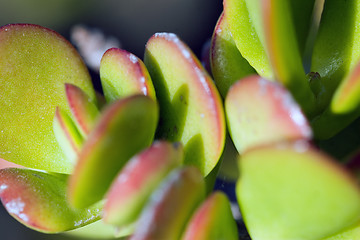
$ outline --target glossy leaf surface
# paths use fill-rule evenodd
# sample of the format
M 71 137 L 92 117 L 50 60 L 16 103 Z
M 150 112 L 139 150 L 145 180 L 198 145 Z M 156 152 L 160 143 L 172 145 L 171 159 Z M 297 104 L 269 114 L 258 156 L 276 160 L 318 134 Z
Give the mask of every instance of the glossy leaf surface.
M 224 114 L 220 96 L 212 80 L 203 68 L 195 56 L 191 51 L 175 34 L 167 33 L 156 33 L 147 43 L 144 61 L 151 75 L 160 105 L 160 124 L 157 132 L 157 136 L 172 141 L 180 141 L 184 144 L 185 164 L 194 165 L 198 167 L 205 176 L 214 168 L 218 161 L 223 150 L 225 138 L 225 125 Z
M 131 240 L 154 239 L 180 239 L 181 235 L 186 223 L 190 218 L 193 212 L 204 198 L 205 194 L 205 186 L 203 178 L 199 170 L 195 167 L 187 167 L 177 169 L 172 172 L 165 178 L 160 186 L 152 195 L 150 201 L 139 218 L 135 232 L 130 238 Z
M 257 239 L 321 239 L 339 232 L 351 226 L 360 220 L 360 190 L 355 178 L 338 165 L 329 157 L 314 150 L 306 141 L 297 141 L 290 143 L 281 143 L 251 150 L 243 154 L 239 162 L 240 168 L 240 178 L 237 184 L 237 196 L 244 220 L 252 238 Z
M 223 0 L 224 8 L 224 12 L 227 17 L 231 33 L 235 42 L 237 47 L 242 55 L 257 72 L 261 76 L 271 79 L 275 78 L 274 77 L 270 63 L 265 49 L 263 45 L 262 41 L 257 32 L 255 28 L 254 23 L 250 16 L 245 0 Z
M 228 122 L 229 131 L 235 145 L 239 153 L 243 153 L 247 149 L 261 145 L 282 141 L 298 139 L 311 139 L 312 133 L 308 123 L 300 108 L 294 100 L 289 92 L 278 83 L 268 81 L 258 76 L 250 76 L 235 83 L 230 90 L 225 101 L 225 105 Z
M 354 69 L 358 62 L 360 57 L 360 47 L 358 43 L 358 40 L 360 36 L 360 30 L 358 27 L 360 23 L 360 0 L 348 1 L 326 0 L 325 3 L 317 36 L 314 47 L 311 70 L 313 72 L 317 72 L 320 74 L 323 88 L 322 93 L 318 97 L 319 104 L 325 107 L 328 105 L 335 90 L 344 77 L 348 75 L 352 69 Z
M 119 227 L 130 224 L 136 220 L 147 201 L 150 195 L 154 190 L 172 169 L 179 166 L 183 160 L 183 149 L 180 143 L 176 143 L 172 144 L 164 141 L 154 142 L 152 146 L 130 159 L 121 171 L 112 185 L 110 190 L 107 195 L 103 218 L 105 222 L 119 226 Z
M 216 192 L 211 195 L 208 198 L 195 212 L 188 224 L 186 228 L 185 232 L 182 238 L 184 240 L 211 240 L 209 239 L 218 240 L 222 239 L 233 240 L 237 240 L 238 236 L 237 227 L 230 208 L 230 204 L 225 194 L 220 192 Z
M 100 66 L 100 75 L 105 97 L 108 101 L 113 101 L 134 94 L 143 94 L 149 96 L 155 100 L 156 98 L 154 88 L 149 74 L 143 62 L 133 54 L 121 49 L 113 48 L 105 52 L 102 58 Z
M 255 73 L 255 71 L 243 57 L 237 48 L 235 43 L 233 39 L 228 25 L 228 21 L 224 13 L 222 13 L 218 21 L 216 26 L 212 37 L 210 57 L 211 67 L 215 83 L 219 91 L 223 98 L 225 98 L 228 91 L 232 84 L 238 80 L 250 74 Z
M 74 210 L 68 205 L 66 197 L 66 186 L 68 176 L 63 174 L 49 174 L 42 172 L 26 169 L 9 168 L 0 170 L 0 197 L 3 204 L 7 211 L 15 218 L 23 224 L 30 228 L 43 232 L 54 233 L 75 229 L 93 222 L 100 219 L 101 215 L 101 203 L 88 208 L 79 210 Z
M 63 38 L 53 31 L 36 25 L 22 24 L 5 25 L 0 28 L 0 93 L 0 111 L 2 115 L 0 119 L 0 157 L 9 161 L 32 168 L 65 173 L 72 172 L 72 162 L 66 159 L 56 142 L 53 130 L 53 118 L 56 106 L 61 107 L 65 112 L 70 113 L 66 100 L 64 83 L 72 83 L 83 89 L 94 100 L 95 95 L 87 69 L 75 49 Z
M 80 208 L 88 206 L 102 199 L 116 175 L 131 157 L 151 144 L 157 124 L 158 116 L 158 109 L 157 105 L 153 100 L 146 96 L 140 95 L 134 95 L 115 102 L 106 109 L 105 109 L 87 140 L 84 144 L 82 150 L 79 155 L 78 162 L 72 175 L 69 182 L 69 201 L 75 207 Z

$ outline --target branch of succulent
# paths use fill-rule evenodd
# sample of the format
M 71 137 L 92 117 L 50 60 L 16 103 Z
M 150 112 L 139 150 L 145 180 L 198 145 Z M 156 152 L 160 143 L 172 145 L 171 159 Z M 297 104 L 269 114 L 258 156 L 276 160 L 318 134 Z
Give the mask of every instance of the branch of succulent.
M 146 44 L 144 61 L 123 49 L 111 48 L 104 53 L 100 63 L 100 76 L 103 92 L 98 94 L 94 89 L 87 69 L 73 46 L 52 30 L 32 24 L 13 24 L 0 27 L 0 112 L 0 199 L 9 213 L 20 222 L 30 228 L 45 233 L 68 233 L 96 238 L 163 239 L 238 239 L 242 237 L 232 213 L 229 199 L 223 192 L 213 191 L 216 176 L 235 178 L 237 201 L 246 229 L 252 239 L 360 239 L 360 207 L 359 164 L 360 68 L 360 47 L 356 42 L 360 34 L 356 26 L 360 23 L 360 0 L 312 0 L 300 1 L 278 0 L 224 0 L 224 11 L 214 29 L 209 55 L 213 80 L 190 49 L 177 35 L 170 33 L 155 33 Z M 226 169 L 233 168 L 237 164 L 239 175 L 228 173 Z M 311 62 L 305 62 L 311 52 Z

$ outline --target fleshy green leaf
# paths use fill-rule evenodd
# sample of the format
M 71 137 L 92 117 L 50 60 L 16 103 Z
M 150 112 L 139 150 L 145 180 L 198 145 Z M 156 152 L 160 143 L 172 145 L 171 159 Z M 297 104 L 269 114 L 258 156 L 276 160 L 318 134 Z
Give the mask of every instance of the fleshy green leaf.
M 226 196 L 226 195 L 220 192 L 215 192 L 199 207 L 191 218 L 187 226 L 184 234 L 182 238 L 184 240 L 206 240 L 210 239 L 217 240 L 223 239 L 230 240 L 237 240 L 238 236 L 237 227 L 232 214 L 229 201 Z
M 273 79 L 274 77 L 271 66 L 261 39 L 264 37 L 258 35 L 254 25 L 254 20 L 250 18 L 250 14 L 247 7 L 245 0 L 224 0 L 224 11 L 226 16 L 228 20 L 230 31 L 232 35 L 237 47 L 242 55 L 250 64 L 257 72 L 260 75 L 269 79 Z
M 23 224 L 30 228 L 43 232 L 52 233 L 61 232 L 81 227 L 100 219 L 101 215 L 101 211 L 102 203 L 96 204 L 89 208 L 78 210 L 74 210 L 68 205 L 66 197 L 67 175 L 63 174 L 49 174 L 33 170 L 25 169 L 9 168 L 0 170 L 0 197 L 4 206 L 11 215 Z
M 302 113 L 300 108 L 294 100 L 289 92 L 278 83 L 269 81 L 264 79 L 259 76 L 250 76 L 235 83 L 230 90 L 225 101 L 225 105 L 228 122 L 229 131 L 235 145 L 239 153 L 243 153 L 247 149 L 261 145 L 277 142 L 298 139 L 310 139 L 312 135 L 311 130 L 305 117 Z
M 160 122 L 157 134 L 158 137 L 167 139 L 171 141 L 180 141 L 184 144 L 185 164 L 196 165 L 205 176 L 216 166 L 223 150 L 225 138 L 225 123 L 222 102 L 219 94 L 212 80 L 203 68 L 195 56 L 191 51 L 175 34 L 167 33 L 157 33 L 147 42 L 144 61 L 150 72 L 159 101 L 160 107 Z
M 133 54 L 121 49 L 113 48 L 105 52 L 102 58 L 100 66 L 100 75 L 105 97 L 107 101 L 113 101 L 134 94 L 143 94 L 149 96 L 155 100 L 156 99 L 155 92 L 150 76 L 143 62 Z
M 84 145 L 79 155 L 78 162 L 72 175 L 69 182 L 69 201 L 75 207 L 80 208 L 88 206 L 102 199 L 116 175 L 131 157 L 151 144 L 153 139 L 158 119 L 158 108 L 156 103 L 149 97 L 142 95 L 134 95 L 115 102 L 105 109 Z
M 302 54 L 300 50 L 293 18 L 291 8 L 291 1 L 277 0 L 268 0 L 262 1 L 257 0 L 246 1 L 249 11 L 251 10 L 257 13 L 252 19 L 261 18 L 254 23 L 259 22 L 257 30 L 259 35 L 264 35 L 263 43 L 267 52 L 276 79 L 289 89 L 297 101 L 302 107 L 306 113 L 310 115 L 314 114 L 315 99 L 306 78 L 302 63 Z M 305 5 L 310 1 L 301 1 L 301 4 L 294 4 L 301 8 L 295 10 L 299 12 L 304 3 Z M 301 17 L 309 17 L 309 18 L 304 21 L 309 23 L 310 17 L 308 13 Z M 312 8 L 307 7 L 307 12 L 312 12 Z M 303 19 L 297 19 L 297 21 L 303 21 Z
M 68 104 L 72 114 L 72 118 L 77 127 L 77 128 L 85 139 L 92 129 L 99 114 L 99 111 L 94 101 L 80 88 L 72 84 L 65 84 L 65 88 L 67 99 Z
M 168 142 L 160 141 L 162 142 L 156 142 L 150 147 L 132 158 L 129 161 L 121 171 L 114 182 L 108 194 L 107 194 L 103 217 L 105 222 L 119 226 L 119 227 L 130 224 L 136 220 L 152 192 L 166 176 L 170 171 L 181 164 L 183 160 L 183 149 L 180 143 L 172 144 Z
M 65 158 L 56 141 L 53 131 L 53 119 L 56 105 L 69 114 L 70 110 L 67 105 L 64 84 L 71 83 L 83 89 L 94 100 L 95 95 L 87 69 L 73 46 L 58 34 L 51 30 L 36 25 L 22 24 L 5 25 L 0 28 L 0 110 L 1 114 L 0 123 L 0 157 L 9 161 L 28 167 L 63 173 L 70 173 L 73 167 L 72 162 Z
M 182 232 L 185 227 L 186 223 L 190 218 L 193 212 L 204 198 L 205 194 L 205 186 L 202 174 L 200 172 L 196 167 L 188 166 L 190 167 L 181 168 L 174 170 L 165 178 L 160 186 L 152 195 L 150 201 L 142 213 L 136 225 L 135 233 L 130 238 L 131 240 L 148 239 L 180 239 Z
M 81 239 L 88 239 L 86 240 L 93 239 L 99 240 L 102 239 L 114 239 L 114 238 L 118 239 L 122 237 L 128 236 L 134 232 L 134 224 L 126 227 L 118 228 L 108 224 L 106 224 L 101 220 L 87 225 L 83 227 L 72 230 L 65 232 L 65 235 L 74 236 L 74 237 L 78 237 Z
M 82 146 L 83 140 L 84 140 L 74 123 L 67 113 L 62 110 L 57 106 L 55 113 L 53 124 L 53 128 L 56 139 L 65 156 L 72 162 L 75 163 Z
M 232 37 L 225 14 L 222 13 L 218 21 L 216 26 L 212 37 L 210 58 L 211 62 L 211 66 L 212 72 L 214 79 L 216 85 L 223 98 L 225 98 L 229 88 L 236 81 L 250 74 L 255 73 L 255 71 L 243 57 L 237 48 L 235 43 Z
M 239 161 L 240 169 L 240 178 L 237 184 L 237 195 L 243 218 L 252 238 L 257 239 L 321 239 L 339 232 L 357 223 L 360 219 L 360 190 L 356 179 L 327 156 L 316 151 L 305 141 L 296 141 L 291 143 L 283 143 L 257 148 L 244 153 Z
M 350 112 L 358 108 L 360 101 L 360 64 L 358 64 L 342 82 L 336 91 L 334 96 L 331 102 L 331 107 L 332 111 L 338 114 L 342 114 Z
M 313 130 L 315 138 L 320 139 L 328 139 L 332 137 L 338 133 L 360 116 L 360 108 L 358 108 L 354 111 L 344 114 L 337 114 L 332 111 L 331 106 L 328 106 L 321 115 L 318 116 L 311 121 L 311 126 Z
M 347 1 L 331 0 L 326 0 L 325 3 L 318 32 L 313 51 L 311 71 L 314 72 L 319 72 L 322 82 L 323 90 L 318 97 L 318 101 L 324 108 L 328 105 L 335 90 L 344 77 L 349 74 L 352 69 L 354 69 L 360 58 L 360 46 L 357 41 L 360 37 L 360 30 L 358 27 L 360 23 L 360 0 Z
M 293 1 L 291 0 L 287 2 L 289 2 L 292 19 L 293 24 L 295 31 L 296 39 L 300 54 L 302 56 L 304 55 L 305 51 L 306 44 L 309 36 L 313 17 L 316 0 L 311 0 Z

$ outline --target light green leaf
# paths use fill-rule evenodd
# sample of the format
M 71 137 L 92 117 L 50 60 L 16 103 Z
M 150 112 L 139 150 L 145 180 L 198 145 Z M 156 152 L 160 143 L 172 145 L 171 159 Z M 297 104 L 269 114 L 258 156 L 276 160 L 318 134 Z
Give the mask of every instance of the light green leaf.
M 70 173 L 73 167 L 72 162 L 66 159 L 56 141 L 53 131 L 53 119 L 56 106 L 58 106 L 70 115 L 70 111 L 67 105 L 64 84 L 71 83 L 81 88 L 89 95 L 91 99 L 96 99 L 89 74 L 79 55 L 73 46 L 58 34 L 51 30 L 36 25 L 22 24 L 5 25 L 0 30 L 0 110 L 1 114 L 0 123 L 0 157 L 9 161 L 32 168 L 64 173 Z

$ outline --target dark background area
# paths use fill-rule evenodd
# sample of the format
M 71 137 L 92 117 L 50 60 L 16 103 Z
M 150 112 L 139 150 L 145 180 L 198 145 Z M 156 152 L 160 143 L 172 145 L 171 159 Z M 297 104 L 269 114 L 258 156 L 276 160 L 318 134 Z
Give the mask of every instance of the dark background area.
M 79 23 L 98 28 L 107 34 L 113 35 L 119 39 L 123 45 L 123 48 L 141 57 L 144 52 L 144 47 L 147 40 L 156 32 L 173 32 L 177 34 L 198 54 L 202 45 L 211 35 L 218 17 L 222 10 L 222 0 L 110 0 L 58 0 L 54 1 L 38 0 L 0 0 L 0 25 L 12 23 L 29 23 L 38 24 L 52 29 L 67 37 L 72 26 Z
M 218 17 L 222 10 L 222 0 L 107 0 L 54 0 L 0 0 L 0 26 L 12 23 L 27 23 L 38 24 L 53 29 L 69 39 L 71 28 L 77 24 L 83 24 L 89 27 L 99 29 L 107 35 L 113 36 L 120 40 L 123 49 L 133 53 L 142 58 L 147 40 L 156 32 L 175 32 L 199 57 L 203 45 L 211 36 Z M 24 239 L 28 240 L 57 239 L 65 240 L 70 238 L 62 235 L 58 236 L 41 234 L 25 227 L 12 218 L 0 204 L 0 240 Z

